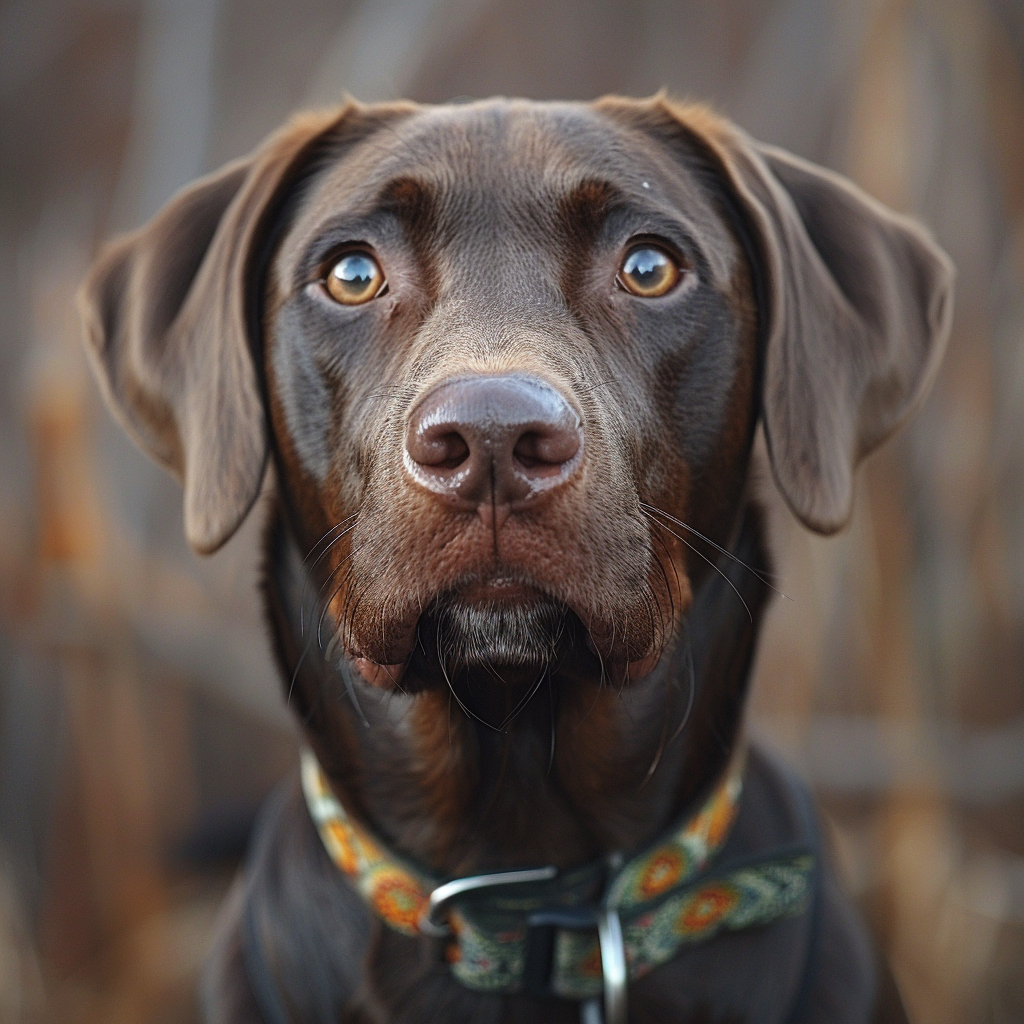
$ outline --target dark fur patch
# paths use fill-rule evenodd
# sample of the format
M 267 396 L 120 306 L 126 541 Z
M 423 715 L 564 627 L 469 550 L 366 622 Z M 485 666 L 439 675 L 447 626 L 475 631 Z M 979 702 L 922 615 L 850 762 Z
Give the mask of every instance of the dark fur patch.
M 521 604 L 500 603 L 482 606 L 453 599 L 441 601 L 425 618 L 421 631 L 428 636 L 433 629 L 440 638 L 438 653 L 441 664 L 451 673 L 467 669 L 514 667 L 546 668 L 552 665 L 564 651 L 570 635 L 567 631 L 567 619 L 573 614 L 566 606 L 549 601 Z

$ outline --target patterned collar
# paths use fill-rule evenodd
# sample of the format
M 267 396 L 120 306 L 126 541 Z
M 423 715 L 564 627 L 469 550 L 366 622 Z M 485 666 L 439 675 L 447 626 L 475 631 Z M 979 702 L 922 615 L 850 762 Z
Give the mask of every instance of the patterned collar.
M 599 997 L 603 994 L 607 1024 L 625 1021 L 626 984 L 672 958 L 684 945 L 704 941 L 723 929 L 739 929 L 802 913 L 808 902 L 815 857 L 806 846 L 792 846 L 718 866 L 712 863 L 725 842 L 738 812 L 746 750 L 741 744 L 720 781 L 696 812 L 647 848 L 627 859 L 615 857 L 561 872 L 552 867 L 490 874 L 442 882 L 390 852 L 342 808 L 311 750 L 302 754 L 302 784 L 308 808 L 330 858 L 350 879 L 372 909 L 394 930 L 407 935 L 450 936 L 444 951 L 454 977 L 469 988 L 489 992 L 523 992 L 581 1000 L 592 1006 L 583 1019 L 601 1020 Z

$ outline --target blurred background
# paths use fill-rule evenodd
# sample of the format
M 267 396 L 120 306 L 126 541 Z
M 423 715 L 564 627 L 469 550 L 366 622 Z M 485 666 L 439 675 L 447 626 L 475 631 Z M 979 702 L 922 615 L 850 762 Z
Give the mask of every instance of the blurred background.
M 194 979 L 217 908 L 262 795 L 295 761 L 297 741 L 272 671 L 255 594 L 259 515 L 219 555 L 201 561 L 183 543 L 179 490 L 110 423 L 83 360 L 73 295 L 100 241 L 142 222 L 189 179 L 249 150 L 295 108 L 337 102 L 346 89 L 364 101 L 404 96 L 426 101 L 495 94 L 587 99 L 611 91 L 643 96 L 661 88 L 711 102 L 755 135 L 847 174 L 885 203 L 923 218 L 959 266 L 955 327 L 942 373 L 923 411 L 861 472 L 855 521 L 838 539 L 810 538 L 777 506 L 773 513 L 787 600 L 776 602 L 763 643 L 752 705 L 752 728 L 805 771 L 827 812 L 845 879 L 879 930 L 915 1023 L 1024 1022 L 1024 7 L 1019 0 L 516 0 L 1 0 L 0 5 L 0 1023 L 194 1021 Z

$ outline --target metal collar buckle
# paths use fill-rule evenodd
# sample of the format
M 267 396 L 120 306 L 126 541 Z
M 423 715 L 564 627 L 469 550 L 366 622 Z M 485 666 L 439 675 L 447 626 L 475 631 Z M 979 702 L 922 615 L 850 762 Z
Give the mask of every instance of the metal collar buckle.
M 597 929 L 601 956 L 604 993 L 602 1014 L 602 1001 L 597 997 L 581 1002 L 581 1024 L 627 1024 L 627 969 L 621 924 L 617 910 L 602 905 L 546 910 L 529 916 L 523 983 L 524 991 L 539 996 L 551 995 L 551 976 L 553 970 L 556 932 L 560 929 L 582 930 Z
M 436 887 L 430 894 L 427 906 L 420 919 L 418 927 L 421 933 L 435 937 L 444 937 L 453 933 L 445 917 L 448 904 L 456 898 L 471 892 L 494 887 L 548 881 L 557 877 L 558 871 L 553 865 L 542 868 L 489 873 L 455 879 Z
M 603 1008 L 598 997 L 581 1002 L 581 1024 L 626 1024 L 628 976 L 622 930 L 618 911 L 603 904 L 551 909 L 535 913 L 529 916 L 523 979 L 523 990 L 536 996 L 549 996 L 557 929 L 597 929 L 601 955 L 604 991 Z M 542 868 L 489 873 L 461 878 L 444 883 L 433 890 L 419 922 L 420 933 L 435 937 L 445 937 L 453 933 L 446 919 L 447 906 L 460 896 L 484 889 L 549 881 L 557 877 L 558 871 L 553 865 Z M 614 873 L 621 865 L 621 857 L 614 855 L 609 858 L 609 872 Z

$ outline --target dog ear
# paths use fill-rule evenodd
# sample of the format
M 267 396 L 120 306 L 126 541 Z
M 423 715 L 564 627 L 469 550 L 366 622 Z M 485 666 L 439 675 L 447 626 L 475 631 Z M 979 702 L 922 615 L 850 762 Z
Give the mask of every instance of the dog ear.
M 298 120 L 262 145 L 251 157 L 231 164 L 184 189 L 145 227 L 114 242 L 98 259 L 78 297 L 86 329 L 87 349 L 109 406 L 138 444 L 184 482 L 184 533 L 198 553 L 212 553 L 234 533 L 258 497 L 268 453 L 267 427 L 254 355 L 257 349 L 259 308 L 256 279 L 275 215 L 318 140 L 344 116 L 337 113 Z
M 887 209 L 844 178 L 777 149 L 755 142 L 734 127 L 699 110 L 675 115 L 710 146 L 747 221 L 762 282 L 762 337 L 764 341 L 763 420 L 774 477 L 793 512 L 811 529 L 828 535 L 846 525 L 852 510 L 854 470 L 859 461 L 891 434 L 928 390 L 941 358 L 951 323 L 953 268 L 948 258 L 916 223 Z

